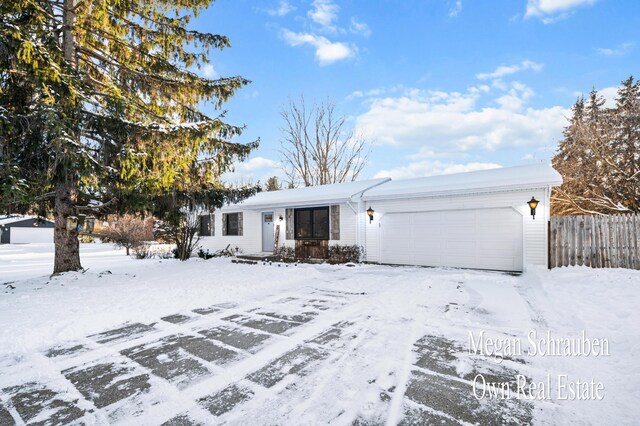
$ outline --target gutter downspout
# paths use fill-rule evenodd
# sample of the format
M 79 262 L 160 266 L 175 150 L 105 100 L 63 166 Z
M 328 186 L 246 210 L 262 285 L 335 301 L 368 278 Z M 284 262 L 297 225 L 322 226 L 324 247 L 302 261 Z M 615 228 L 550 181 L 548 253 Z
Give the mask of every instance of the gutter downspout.
M 383 180 L 352 195 L 347 202 L 347 204 L 354 213 L 356 222 L 356 245 L 359 246 L 364 247 L 365 242 L 362 237 L 362 224 L 360 218 L 360 212 L 363 211 L 363 203 L 362 199 L 365 192 L 371 189 L 384 184 L 392 180 L 390 178 L 384 178 Z M 356 210 L 352 205 L 351 202 L 356 202 L 357 200 L 358 206 Z

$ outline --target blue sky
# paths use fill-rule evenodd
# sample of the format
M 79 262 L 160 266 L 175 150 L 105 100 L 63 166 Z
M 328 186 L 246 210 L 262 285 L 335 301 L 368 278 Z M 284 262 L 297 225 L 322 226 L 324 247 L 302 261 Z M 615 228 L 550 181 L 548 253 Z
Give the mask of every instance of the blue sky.
M 217 0 L 193 22 L 195 28 L 229 36 L 233 48 L 212 54 L 212 63 L 200 71 L 208 77 L 242 75 L 253 82 L 226 104 L 228 122 L 248 126 L 239 141 L 261 138 L 260 148 L 225 178 L 230 181 L 264 181 L 269 175 L 279 175 L 280 111 L 289 99 L 304 95 L 308 102 L 333 99 L 339 112 L 349 117 L 348 124 L 371 142 L 371 153 L 361 178 L 385 176 L 403 178 L 548 161 L 555 150 L 571 106 L 580 93 L 588 93 L 593 86 L 611 101 L 618 83 L 632 74 L 640 78 L 640 2 L 633 0 L 345 0 Z

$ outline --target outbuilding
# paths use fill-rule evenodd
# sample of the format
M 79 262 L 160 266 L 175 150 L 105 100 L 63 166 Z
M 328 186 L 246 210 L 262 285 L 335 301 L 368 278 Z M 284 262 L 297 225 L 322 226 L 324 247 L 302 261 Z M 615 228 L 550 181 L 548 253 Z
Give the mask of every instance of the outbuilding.
M 54 229 L 54 222 L 45 219 L 32 216 L 5 216 L 0 218 L 0 243 L 5 244 L 42 243 L 53 243 L 54 239 L 53 235 Z
M 527 265 L 547 265 L 547 232 L 551 188 L 562 183 L 562 177 L 549 165 L 538 164 L 421 178 L 393 180 L 386 178 L 260 193 L 240 203 L 227 206 L 201 219 L 201 234 L 204 246 L 211 249 L 231 248 L 247 254 L 271 254 L 276 246 L 293 248 L 298 258 L 326 258 L 329 245 L 357 245 L 364 249 L 364 261 L 374 263 L 467 268 L 518 272 L 525 270 Z M 534 210 L 529 204 L 532 200 L 537 202 Z

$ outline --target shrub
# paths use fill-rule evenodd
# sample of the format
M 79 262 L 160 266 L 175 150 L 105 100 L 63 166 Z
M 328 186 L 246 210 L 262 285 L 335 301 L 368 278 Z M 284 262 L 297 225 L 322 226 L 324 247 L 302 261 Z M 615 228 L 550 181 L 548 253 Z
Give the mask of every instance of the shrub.
M 104 239 L 113 243 L 118 247 L 122 247 L 126 249 L 126 255 L 130 255 L 130 250 L 133 249 L 135 251 L 144 246 L 144 241 L 152 239 L 153 236 L 149 227 L 144 219 L 131 215 L 127 214 L 118 218 L 117 222 L 112 226 L 103 229 L 100 234 Z M 134 253 L 138 258 L 138 252 Z
M 278 247 L 276 255 L 278 258 L 285 259 L 295 259 L 295 248 L 293 247 L 285 246 L 283 245 Z
M 328 250 L 329 262 L 332 263 L 346 263 L 350 262 L 359 263 L 364 253 L 363 247 L 356 245 L 330 245 Z
M 216 256 L 210 252 L 208 248 L 206 251 L 201 248 L 200 248 L 197 253 L 198 257 L 207 260 L 212 258 Z

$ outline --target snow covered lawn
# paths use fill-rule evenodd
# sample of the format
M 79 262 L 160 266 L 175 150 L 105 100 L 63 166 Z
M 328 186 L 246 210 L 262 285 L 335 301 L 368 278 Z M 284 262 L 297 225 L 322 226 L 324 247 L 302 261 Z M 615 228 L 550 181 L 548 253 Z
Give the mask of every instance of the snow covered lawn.
M 114 424 L 333 424 L 338 425 L 401 424 L 635 424 L 640 416 L 640 331 L 640 272 L 575 268 L 550 271 L 537 268 L 521 276 L 489 272 L 367 265 L 355 267 L 319 265 L 237 265 L 228 259 L 194 260 L 184 263 L 172 260 L 133 260 L 108 245 L 82 245 L 83 266 L 89 271 L 50 278 L 53 247 L 46 245 L 0 246 L 0 424 Z M 585 338 L 589 341 L 590 355 L 585 355 Z

